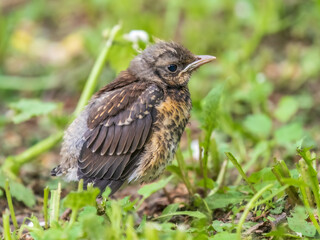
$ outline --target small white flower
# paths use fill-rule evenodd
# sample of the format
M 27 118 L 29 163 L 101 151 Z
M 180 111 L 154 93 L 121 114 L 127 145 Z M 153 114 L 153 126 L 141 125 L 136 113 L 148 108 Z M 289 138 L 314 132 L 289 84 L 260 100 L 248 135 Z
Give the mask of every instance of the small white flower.
M 137 50 L 138 50 L 139 47 L 138 42 L 141 41 L 147 43 L 149 42 L 149 36 L 147 32 L 143 30 L 133 30 L 128 33 L 123 35 L 123 37 L 124 39 L 133 43 L 133 48 Z
M 29 222 L 27 225 L 30 227 L 34 227 L 34 226 L 33 222 Z M 45 226 L 45 222 L 43 221 L 41 221 L 39 222 L 40 226 Z

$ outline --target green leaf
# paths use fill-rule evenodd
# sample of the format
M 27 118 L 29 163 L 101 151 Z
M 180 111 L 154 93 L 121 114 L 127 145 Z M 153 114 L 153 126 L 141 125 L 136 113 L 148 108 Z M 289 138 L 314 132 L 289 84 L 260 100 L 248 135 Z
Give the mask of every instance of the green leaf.
M 250 102 L 252 104 L 262 103 L 266 101 L 272 92 L 273 90 L 273 86 L 271 82 L 265 80 L 265 76 L 263 74 L 259 74 L 256 76 L 258 81 L 254 83 L 252 83 L 251 88 L 249 92 L 245 92 L 245 98 L 247 98 Z
M 293 97 L 289 96 L 284 96 L 280 101 L 276 110 L 275 111 L 275 116 L 279 121 L 284 123 L 288 121 L 298 110 L 299 106 L 298 102 Z
M 215 186 L 216 185 L 214 181 L 210 178 L 206 178 L 206 185 L 207 183 L 206 187 L 210 189 L 213 189 Z M 204 181 L 205 179 L 204 178 L 200 180 L 197 184 L 198 186 L 203 187 L 204 187 Z
M 221 221 L 217 220 L 214 220 L 212 223 L 212 227 L 213 227 L 215 231 L 219 232 L 223 232 L 226 229 L 228 229 L 232 227 L 232 224 L 230 223 L 225 223 Z
M 287 125 L 286 125 L 276 130 L 275 135 L 275 139 L 278 144 L 285 145 L 292 142 L 300 140 L 303 137 L 304 133 L 302 126 L 300 123 L 292 123 Z
M 213 195 L 211 195 L 205 198 L 205 200 L 207 203 L 210 209 L 215 209 L 222 208 L 226 207 L 231 204 L 233 205 L 238 203 L 247 198 L 246 195 L 243 194 L 238 192 L 232 191 L 234 192 L 221 193 L 217 193 Z
M 127 41 L 120 41 L 114 44 L 113 44 L 110 50 L 109 57 L 108 56 L 110 63 L 111 67 L 118 73 L 124 70 L 128 67 L 130 62 L 135 55 L 137 55 L 137 53 L 132 47 L 132 43 Z
M 150 184 L 148 184 L 144 186 L 138 190 L 138 193 L 144 197 L 145 199 L 152 195 L 154 193 L 165 187 L 171 180 L 174 177 L 172 176 L 169 177 L 161 180 Z
M 219 233 L 215 235 L 214 234 L 213 240 L 224 240 L 237 239 L 237 235 L 234 233 L 222 232 L 220 233 Z
M 171 172 L 175 174 L 180 178 L 182 179 L 182 176 L 181 171 L 179 167 L 175 165 L 170 165 L 169 167 L 168 165 L 166 169 Z
M 97 214 L 97 210 L 96 207 L 92 206 L 87 206 L 85 207 L 84 207 L 82 211 L 79 214 L 78 220 L 81 221 L 81 219 L 86 217 L 86 215 L 95 214 L 95 215 Z
M 286 202 L 284 198 L 282 198 L 280 199 L 274 203 L 275 205 L 274 207 L 270 209 L 270 213 L 275 214 L 281 214 L 284 210 Z
M 155 218 L 156 219 L 166 218 L 172 216 L 186 215 L 192 217 L 202 219 L 202 218 L 206 218 L 206 215 L 201 212 L 197 211 L 179 211 L 177 212 L 176 212 L 165 214 Z
M 10 192 L 13 198 L 24 203 L 27 207 L 32 207 L 35 205 L 36 201 L 36 199 L 32 191 L 33 190 L 31 190 L 27 188 L 23 185 L 19 183 L 14 181 L 15 180 L 10 180 L 10 184 L 9 182 L 10 188 Z M 5 181 L 6 177 L 0 172 L 0 187 L 3 188 L 5 187 Z
M 111 193 L 111 191 L 112 191 L 110 187 L 106 187 L 103 193 L 102 192 L 102 197 L 106 199 L 108 198 Z
M 268 168 L 263 168 L 263 169 L 257 172 L 252 173 L 248 179 L 250 182 L 255 183 L 260 182 L 258 181 L 263 181 L 263 182 L 276 180 L 276 178 L 272 172 L 270 167 L 266 167 Z
M 251 115 L 247 116 L 243 124 L 244 124 L 244 127 L 251 133 L 259 137 L 264 138 L 268 137 L 271 131 L 272 127 L 272 122 L 270 118 L 267 115 L 263 114 L 253 114 L 255 115 Z
M 147 220 L 147 216 L 145 215 L 143 215 L 141 222 L 137 229 L 137 232 L 142 232 L 145 228 Z
M 202 116 L 203 122 L 202 127 L 210 132 L 211 131 L 215 128 L 217 127 L 217 120 L 218 118 L 220 101 L 224 86 L 222 85 L 212 89 L 204 99 L 202 103 L 203 105 L 203 112 Z
M 32 221 L 33 226 L 31 227 L 27 226 L 25 227 L 29 230 L 30 234 L 33 238 L 34 239 L 41 239 L 45 232 L 43 228 L 40 224 L 38 218 L 34 216 L 29 217 L 31 218 L 27 218 L 31 223 Z M 21 228 L 22 230 L 22 227 Z
M 304 208 L 302 207 L 296 207 L 291 213 L 292 217 L 288 217 L 287 219 L 289 228 L 294 231 L 308 237 L 312 237 L 315 236 L 316 232 L 316 228 L 310 223 L 305 220 L 308 216 Z
M 73 240 L 82 239 L 83 232 L 80 228 L 80 225 L 76 224 L 78 225 L 75 225 L 71 228 L 70 229 L 66 228 L 51 228 L 45 231 L 43 237 L 39 239 L 46 240 L 59 240 L 64 239 Z M 62 237 L 63 235 L 63 239 Z
M 10 103 L 9 106 L 11 109 L 15 110 L 16 114 L 13 118 L 13 122 L 17 124 L 30 119 L 31 118 L 36 116 L 45 115 L 51 112 L 57 108 L 57 104 L 56 103 L 44 102 L 39 101 L 41 100 L 35 99 L 20 99 L 20 100 L 14 103 Z
M 78 221 L 81 223 L 81 228 L 82 230 L 85 234 L 87 239 L 103 239 L 103 236 L 105 236 L 106 227 L 103 225 L 104 219 L 102 216 L 99 216 L 95 213 L 97 212 L 96 207 L 90 206 L 89 206 L 84 208 L 84 209 L 79 215 Z
M 134 210 L 136 202 L 139 200 L 137 199 L 136 199 L 132 201 L 130 201 L 130 196 L 126 196 L 128 197 L 125 197 L 119 201 L 121 208 L 126 212 Z
M 96 198 L 100 192 L 98 188 L 93 188 L 85 191 L 77 192 L 70 192 L 65 198 L 63 203 L 65 208 L 71 208 L 72 210 L 77 209 L 79 209 L 85 206 L 95 206 L 96 204 Z
M 164 215 L 176 212 L 179 207 L 179 203 L 174 203 L 169 205 L 163 210 L 163 211 L 161 216 L 165 216 Z M 168 216 L 161 219 L 162 222 L 168 221 L 170 220 L 172 216 Z

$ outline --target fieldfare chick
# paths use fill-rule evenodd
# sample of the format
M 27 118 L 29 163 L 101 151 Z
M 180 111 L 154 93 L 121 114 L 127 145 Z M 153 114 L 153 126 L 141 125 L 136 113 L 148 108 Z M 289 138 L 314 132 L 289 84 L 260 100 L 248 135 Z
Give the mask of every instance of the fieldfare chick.
M 166 165 L 173 159 L 176 149 L 189 118 L 192 105 L 187 85 L 193 71 L 203 64 L 213 61 L 216 57 L 204 55 L 196 56 L 179 44 L 171 42 L 159 42 L 148 47 L 132 60 L 128 69 L 120 73 L 115 80 L 98 91 L 78 117 L 74 120 L 65 133 L 61 151 L 61 163 L 50 172 L 54 176 L 65 175 L 67 181 L 83 179 L 85 186 L 91 182 L 103 192 L 108 185 L 114 194 L 124 183 L 139 182 L 137 183 L 149 182 L 157 178 L 163 171 Z

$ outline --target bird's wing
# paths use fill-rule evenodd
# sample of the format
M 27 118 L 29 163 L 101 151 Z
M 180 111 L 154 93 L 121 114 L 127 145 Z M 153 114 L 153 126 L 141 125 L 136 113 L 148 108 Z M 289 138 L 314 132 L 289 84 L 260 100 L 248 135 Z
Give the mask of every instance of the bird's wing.
M 78 176 L 88 182 L 93 182 L 102 189 L 109 185 L 115 181 L 124 181 L 135 168 L 138 160 L 138 155 L 141 151 L 151 131 L 151 126 L 155 117 L 155 112 L 154 107 L 160 102 L 163 97 L 163 90 L 156 85 L 152 85 L 146 83 L 132 84 L 109 92 L 92 101 L 87 124 L 89 129 L 84 136 L 85 140 L 78 162 Z

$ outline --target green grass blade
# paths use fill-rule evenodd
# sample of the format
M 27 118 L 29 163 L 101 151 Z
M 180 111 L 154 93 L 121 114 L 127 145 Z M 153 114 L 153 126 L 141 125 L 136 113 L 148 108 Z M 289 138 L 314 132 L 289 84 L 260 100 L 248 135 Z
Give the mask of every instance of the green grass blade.
M 12 199 L 9 187 L 9 181 L 10 180 L 6 179 L 5 186 L 5 191 L 7 199 L 7 201 L 9 208 L 12 221 L 15 228 L 16 229 L 18 229 L 18 226 L 17 221 L 15 215 L 14 209 L 12 201 Z
M 227 157 L 233 164 L 235 166 L 242 177 L 247 183 L 249 187 L 250 187 L 253 192 L 253 193 L 257 193 L 257 192 L 254 187 L 250 182 L 247 177 L 242 168 L 235 157 L 229 152 L 227 152 L 225 153 Z
M 76 108 L 74 112 L 74 116 L 77 116 L 83 109 L 83 108 L 91 97 L 94 92 L 99 79 L 98 79 L 104 67 L 107 60 L 108 54 L 111 46 L 113 42 L 114 38 L 121 28 L 121 26 L 119 25 L 115 25 L 111 30 L 110 35 L 93 67 L 88 79 L 86 83 L 83 91 L 81 95 Z
M 254 203 L 259 199 L 262 194 L 275 185 L 273 184 L 269 184 L 263 188 L 254 195 L 246 206 L 246 207 L 239 221 L 237 229 L 237 237 L 239 240 L 243 239 L 241 237 L 241 233 L 242 227 L 250 210 L 254 207 Z
M 10 218 L 9 220 L 10 216 L 8 211 L 6 208 L 5 214 L 4 212 L 2 219 L 3 219 L 3 223 L 4 239 L 7 240 L 11 240 L 12 238 L 11 239 L 10 223 Z
M 44 190 L 44 195 L 43 206 L 43 210 L 45 225 L 45 229 L 47 229 L 49 225 L 48 224 L 48 201 L 49 193 L 49 189 L 47 186 Z

